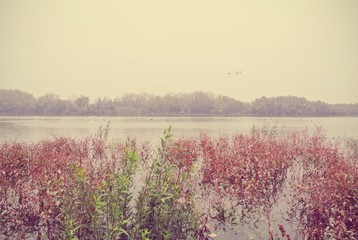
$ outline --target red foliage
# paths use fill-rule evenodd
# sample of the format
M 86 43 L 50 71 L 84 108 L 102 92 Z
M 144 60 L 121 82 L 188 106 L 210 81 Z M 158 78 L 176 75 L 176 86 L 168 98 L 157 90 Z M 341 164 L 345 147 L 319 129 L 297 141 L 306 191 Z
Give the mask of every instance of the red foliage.
M 182 138 L 174 141 L 167 145 L 165 151 L 169 160 L 177 166 L 180 173 L 192 174 L 194 168 L 199 171 L 201 178 L 197 183 L 207 194 L 215 197 L 218 202 L 230 199 L 233 206 L 239 206 L 243 209 L 242 214 L 264 210 L 268 217 L 272 204 L 276 201 L 284 183 L 289 183 L 293 193 L 293 202 L 291 211 L 297 213 L 302 238 L 313 239 L 335 238 L 340 239 L 357 239 L 358 220 L 358 172 L 356 159 L 353 153 L 345 154 L 343 147 L 326 139 L 322 134 L 317 133 L 310 135 L 305 132 L 292 132 L 279 136 L 261 134 L 256 132 L 248 135 L 239 134 L 214 138 L 202 134 L 199 138 Z M 106 178 L 109 172 L 118 166 L 128 146 L 120 143 L 113 144 L 110 149 L 102 138 L 93 138 L 78 140 L 67 138 L 58 138 L 53 140 L 44 140 L 34 144 L 7 143 L 0 145 L 0 235 L 9 236 L 15 232 L 23 237 L 27 234 L 37 233 L 40 238 L 44 231 L 49 238 L 55 238 L 56 229 L 61 218 L 58 199 L 61 194 L 65 194 L 78 182 L 75 178 L 74 165 L 83 170 L 88 186 L 95 188 L 100 186 L 102 179 Z M 147 142 L 138 150 L 145 163 L 151 156 L 151 149 Z M 291 239 L 283 226 L 279 225 L 281 236 L 287 239 Z M 271 227 L 269 233 L 273 236 Z
M 258 206 L 268 202 L 274 196 L 285 177 L 285 173 L 293 158 L 283 142 L 273 138 L 269 138 L 259 135 L 253 135 L 249 136 L 241 134 L 237 134 L 232 137 L 231 141 L 226 137 L 221 137 L 216 139 L 212 139 L 204 135 L 200 139 L 200 145 L 202 149 L 203 159 L 203 179 L 202 183 L 212 186 L 215 191 L 220 192 L 221 195 L 230 195 L 236 199 L 238 205 L 243 205 Z
M 304 235 L 310 239 L 324 239 L 328 238 L 347 239 L 357 239 L 358 235 L 357 231 L 358 227 L 358 172 L 357 165 L 345 159 L 343 153 L 339 151 L 337 147 L 326 141 L 323 136 L 314 135 L 307 140 L 307 146 L 304 150 L 303 159 L 303 179 L 295 186 L 295 199 L 298 201 L 296 207 L 299 213 L 301 226 Z
M 6 143 L 0 146 L 0 220 L 0 234 L 11 237 L 11 233 L 26 234 L 30 234 L 36 232 L 41 236 L 41 232 L 45 229 L 49 238 L 54 237 L 54 228 L 58 225 L 60 210 L 58 204 L 58 199 L 61 194 L 66 194 L 66 189 L 69 184 L 73 184 L 69 178 L 74 165 L 81 166 L 90 173 L 94 173 L 95 159 L 98 155 L 96 141 L 93 146 L 88 139 L 78 140 L 67 138 L 57 138 L 53 140 L 44 140 L 34 144 Z M 100 182 L 102 175 L 98 174 L 93 174 L 90 178 L 92 187 L 97 186 Z M 103 167 L 98 173 L 110 168 Z
M 188 173 L 190 172 L 193 165 L 198 158 L 199 154 L 198 152 L 197 143 L 195 139 L 185 138 L 181 138 L 179 139 L 174 141 L 169 145 L 165 148 L 168 153 L 168 159 L 173 163 L 177 165 L 180 170 L 185 172 Z

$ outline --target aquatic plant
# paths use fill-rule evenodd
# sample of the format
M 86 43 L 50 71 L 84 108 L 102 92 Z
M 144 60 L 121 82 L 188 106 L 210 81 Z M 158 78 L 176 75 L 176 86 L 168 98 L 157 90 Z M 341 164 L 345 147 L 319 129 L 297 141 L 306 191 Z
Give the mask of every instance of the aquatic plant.
M 78 239 L 205 239 L 216 236 L 220 237 L 220 231 L 234 228 L 239 224 L 247 224 L 254 227 L 261 222 L 265 222 L 264 236 L 270 239 L 290 239 L 295 237 L 305 239 L 357 239 L 358 191 L 357 147 L 356 140 L 334 141 L 329 139 L 320 131 L 310 134 L 306 131 L 282 133 L 274 129 L 253 129 L 250 134 L 237 133 L 231 136 L 212 137 L 203 135 L 197 137 L 173 139 L 170 128 L 165 131 L 158 148 L 154 150 L 147 141 L 139 145 L 136 140 L 128 138 L 125 142 L 108 139 L 109 124 L 94 136 L 81 139 L 76 139 L 61 137 L 29 144 L 12 142 L 0 144 L 0 238 Z M 286 213 L 282 212 L 282 222 L 274 221 L 275 207 L 285 201 Z M 289 226 L 295 222 L 296 231 Z
M 325 136 L 318 132 L 313 135 L 306 138 L 306 144 L 302 146 L 300 162 L 300 169 L 295 169 L 301 173 L 301 176 L 295 177 L 293 185 L 293 204 L 292 210 L 299 219 L 302 235 L 309 239 L 357 239 L 358 235 L 358 221 L 356 216 L 358 215 L 358 178 L 357 159 L 351 158 L 347 159 L 337 145 L 326 140 Z
M 152 155 L 147 144 L 139 151 L 135 140 L 129 138 L 125 144 L 116 141 L 108 142 L 108 131 L 104 128 L 97 136 L 78 140 L 67 138 L 57 138 L 53 140 L 44 140 L 34 144 L 7 143 L 0 146 L 0 181 L 1 187 L 0 194 L 0 236 L 25 239 L 31 237 L 39 239 L 170 239 L 174 237 L 178 239 L 185 239 L 189 236 L 204 237 L 205 232 L 201 231 L 201 216 L 194 207 L 189 181 L 190 175 L 187 171 L 181 171 L 175 163 L 183 161 L 169 156 L 174 149 L 170 140 L 171 136 L 170 129 L 166 131 L 161 143 L 161 147 Z M 142 161 L 141 156 L 145 156 L 144 166 L 149 166 L 149 170 L 139 172 L 145 174 L 142 189 L 134 198 L 134 179 L 141 167 Z M 148 158 L 155 155 L 153 159 Z
M 270 213 L 273 205 L 277 200 L 278 193 L 282 192 L 282 186 L 286 178 L 287 170 L 293 161 L 293 157 L 285 142 L 279 139 L 256 132 L 250 135 L 236 134 L 230 139 L 226 136 L 213 139 L 205 135 L 201 135 L 200 142 L 203 158 L 202 179 L 201 183 L 205 189 L 206 198 L 212 197 L 216 212 L 210 215 L 221 223 L 228 221 L 231 223 L 244 222 L 254 224 L 257 220 L 263 216 L 268 223 L 269 232 L 271 230 Z

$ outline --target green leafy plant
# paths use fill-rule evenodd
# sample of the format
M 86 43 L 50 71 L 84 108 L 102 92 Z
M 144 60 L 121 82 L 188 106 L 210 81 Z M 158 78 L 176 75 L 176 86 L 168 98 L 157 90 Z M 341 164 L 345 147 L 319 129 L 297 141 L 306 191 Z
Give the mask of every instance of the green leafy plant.
M 139 194 L 136 204 L 136 212 L 135 216 L 136 227 L 134 239 L 187 239 L 189 236 L 194 237 L 198 232 L 200 225 L 201 216 L 194 207 L 194 203 L 191 195 L 189 183 L 188 179 L 190 175 L 184 172 L 178 176 L 179 167 L 169 160 L 169 156 L 168 147 L 171 143 L 171 128 L 164 131 L 164 136 L 161 140 L 161 145 L 157 151 L 157 156 L 152 162 L 143 187 Z

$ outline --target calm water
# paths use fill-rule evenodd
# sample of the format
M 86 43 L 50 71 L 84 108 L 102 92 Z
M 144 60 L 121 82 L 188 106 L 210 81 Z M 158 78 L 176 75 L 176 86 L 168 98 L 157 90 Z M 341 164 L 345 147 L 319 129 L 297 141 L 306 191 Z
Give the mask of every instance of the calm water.
M 186 136 L 196 136 L 202 133 L 206 133 L 212 136 L 218 136 L 224 134 L 231 134 L 239 132 L 248 133 L 253 126 L 259 127 L 266 126 L 276 126 L 285 130 L 302 130 L 307 129 L 312 132 L 318 127 L 322 127 L 330 138 L 344 137 L 358 137 L 358 117 L 353 117 L 345 118 L 341 117 L 323 118 L 263 118 L 241 117 L 133 117 L 0 117 L 0 144 L 7 141 L 28 142 L 32 142 L 47 138 L 52 138 L 57 136 L 78 137 L 83 137 L 96 134 L 100 126 L 105 127 L 108 122 L 110 122 L 110 137 L 124 139 L 128 136 L 136 137 L 139 140 L 145 140 L 154 141 L 161 137 L 164 129 L 170 126 L 172 126 L 175 137 Z

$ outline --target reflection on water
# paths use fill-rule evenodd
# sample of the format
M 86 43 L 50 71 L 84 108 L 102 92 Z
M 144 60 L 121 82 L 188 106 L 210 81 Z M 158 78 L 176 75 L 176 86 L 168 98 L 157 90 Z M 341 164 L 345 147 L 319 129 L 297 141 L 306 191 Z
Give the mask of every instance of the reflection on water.
M 172 126 L 173 130 L 174 136 L 178 137 L 183 136 L 197 136 L 202 133 L 204 133 L 215 136 L 240 132 L 247 133 L 253 126 L 257 127 L 261 127 L 265 125 L 272 126 L 276 125 L 279 129 L 290 130 L 302 130 L 307 129 L 312 131 L 321 126 L 326 132 L 329 137 L 358 137 L 358 117 L 340 118 L 265 118 L 243 117 L 136 117 L 15 117 L 0 117 L 0 142 L 12 141 L 25 142 L 31 142 L 46 138 L 51 138 L 60 136 L 73 137 L 83 137 L 95 134 L 100 126 L 105 126 L 110 120 L 110 137 L 114 138 L 125 139 L 128 135 L 140 139 L 152 141 L 158 140 L 165 128 Z

